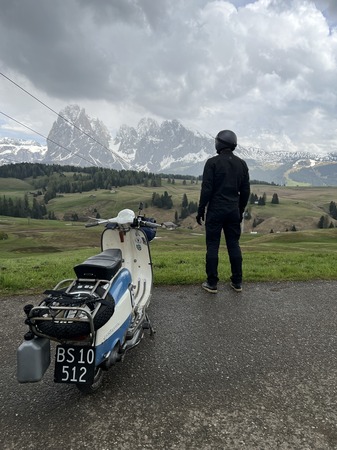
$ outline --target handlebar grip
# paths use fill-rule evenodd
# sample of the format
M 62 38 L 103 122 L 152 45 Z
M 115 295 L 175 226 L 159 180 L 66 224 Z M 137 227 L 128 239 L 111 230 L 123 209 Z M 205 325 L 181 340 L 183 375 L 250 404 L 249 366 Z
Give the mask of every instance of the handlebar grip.
M 143 221 L 141 221 L 140 225 L 146 227 L 156 228 L 161 226 L 162 225 L 153 222 Z
M 97 222 L 94 223 L 89 223 L 85 224 L 86 229 L 87 228 L 97 226 L 100 224 Z

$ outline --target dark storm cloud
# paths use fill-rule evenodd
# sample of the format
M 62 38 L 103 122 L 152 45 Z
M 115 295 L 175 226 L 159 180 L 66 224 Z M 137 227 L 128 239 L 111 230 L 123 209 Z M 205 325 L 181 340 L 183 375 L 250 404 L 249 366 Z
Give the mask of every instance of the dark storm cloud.
M 323 13 L 327 19 L 328 23 L 336 27 L 337 23 L 337 4 L 336 0 L 317 0 L 316 3 L 319 8 L 321 8 Z
M 39 89 L 59 98 L 100 97 L 113 92 L 112 86 L 107 82 L 113 61 L 107 59 L 97 46 L 95 40 L 89 34 L 83 23 L 86 19 L 85 12 L 79 10 L 79 4 L 71 0 L 66 2 L 58 0 L 54 1 L 35 0 L 23 2 L 7 0 L 1 2 L 0 29 L 0 50 L 1 60 L 13 70 L 23 74 Z M 120 90 L 116 89 L 114 95 L 121 96 Z
M 337 59 L 336 19 L 337 2 L 330 0 L 211 0 L 99 0 L 1 0 L 0 29 L 0 71 L 26 83 L 38 97 L 41 93 L 55 108 L 74 101 L 89 108 L 88 113 L 100 118 L 113 128 L 124 122 L 128 123 L 147 114 L 163 120 L 175 118 L 187 124 L 213 133 L 224 126 L 233 127 L 242 135 L 255 139 L 257 144 L 264 145 L 265 133 L 255 131 L 268 128 L 270 136 L 281 131 L 297 145 L 307 144 L 313 151 L 331 146 L 335 139 L 337 99 L 336 85 Z M 0 80 L 0 94 L 5 103 L 20 113 L 27 107 L 13 90 L 9 95 L 5 80 Z M 319 143 L 320 129 L 325 129 L 326 144 Z

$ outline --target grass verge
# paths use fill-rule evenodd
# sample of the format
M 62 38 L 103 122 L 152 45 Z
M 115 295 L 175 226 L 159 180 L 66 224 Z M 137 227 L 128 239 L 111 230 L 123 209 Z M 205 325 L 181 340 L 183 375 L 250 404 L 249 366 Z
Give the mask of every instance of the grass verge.
M 64 234 L 62 240 L 58 224 L 56 229 L 43 229 L 36 226 L 33 231 L 34 236 L 23 234 L 16 228 L 4 246 L 0 243 L 0 295 L 40 293 L 55 286 L 60 280 L 74 277 L 73 266 L 100 251 L 100 228 L 87 229 L 82 236 L 83 227 L 64 227 Z M 290 232 L 277 234 L 257 235 L 244 234 L 241 240 L 244 262 L 244 281 L 250 282 L 279 281 L 337 280 L 337 266 L 335 262 L 337 251 L 337 229 L 302 232 Z M 150 245 L 153 263 L 154 283 L 158 285 L 191 284 L 201 283 L 205 278 L 205 239 L 203 233 L 195 233 L 190 230 L 179 230 L 171 232 L 160 230 L 157 238 Z M 230 271 L 225 243 L 221 243 L 220 252 L 219 275 L 221 281 L 229 281 Z

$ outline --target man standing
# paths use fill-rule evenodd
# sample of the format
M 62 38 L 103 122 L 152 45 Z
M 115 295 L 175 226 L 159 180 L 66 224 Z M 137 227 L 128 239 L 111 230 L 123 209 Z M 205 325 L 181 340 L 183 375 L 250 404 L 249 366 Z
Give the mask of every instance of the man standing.
M 235 133 L 229 130 L 224 130 L 219 132 L 215 139 L 215 147 L 218 154 L 207 160 L 204 169 L 199 205 L 196 220 L 200 226 L 205 219 L 205 211 L 207 206 L 206 223 L 206 267 L 207 281 L 202 284 L 203 289 L 211 293 L 217 293 L 218 273 L 218 255 L 221 235 L 223 229 L 231 268 L 231 281 L 230 286 L 237 292 L 242 292 L 242 255 L 239 243 L 241 232 L 241 224 L 243 216 L 250 194 L 249 172 L 246 162 L 232 153 L 237 145 L 237 137 Z

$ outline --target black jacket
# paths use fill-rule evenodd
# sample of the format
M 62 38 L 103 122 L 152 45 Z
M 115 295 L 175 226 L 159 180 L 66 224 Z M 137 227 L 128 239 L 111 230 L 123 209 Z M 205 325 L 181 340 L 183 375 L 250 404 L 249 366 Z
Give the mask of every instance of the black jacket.
M 234 154 L 231 150 L 226 150 L 207 160 L 204 168 L 202 184 L 198 212 L 200 216 L 204 215 L 206 205 L 208 210 L 229 211 L 237 207 L 242 215 L 248 202 L 250 194 L 249 171 L 246 162 Z

